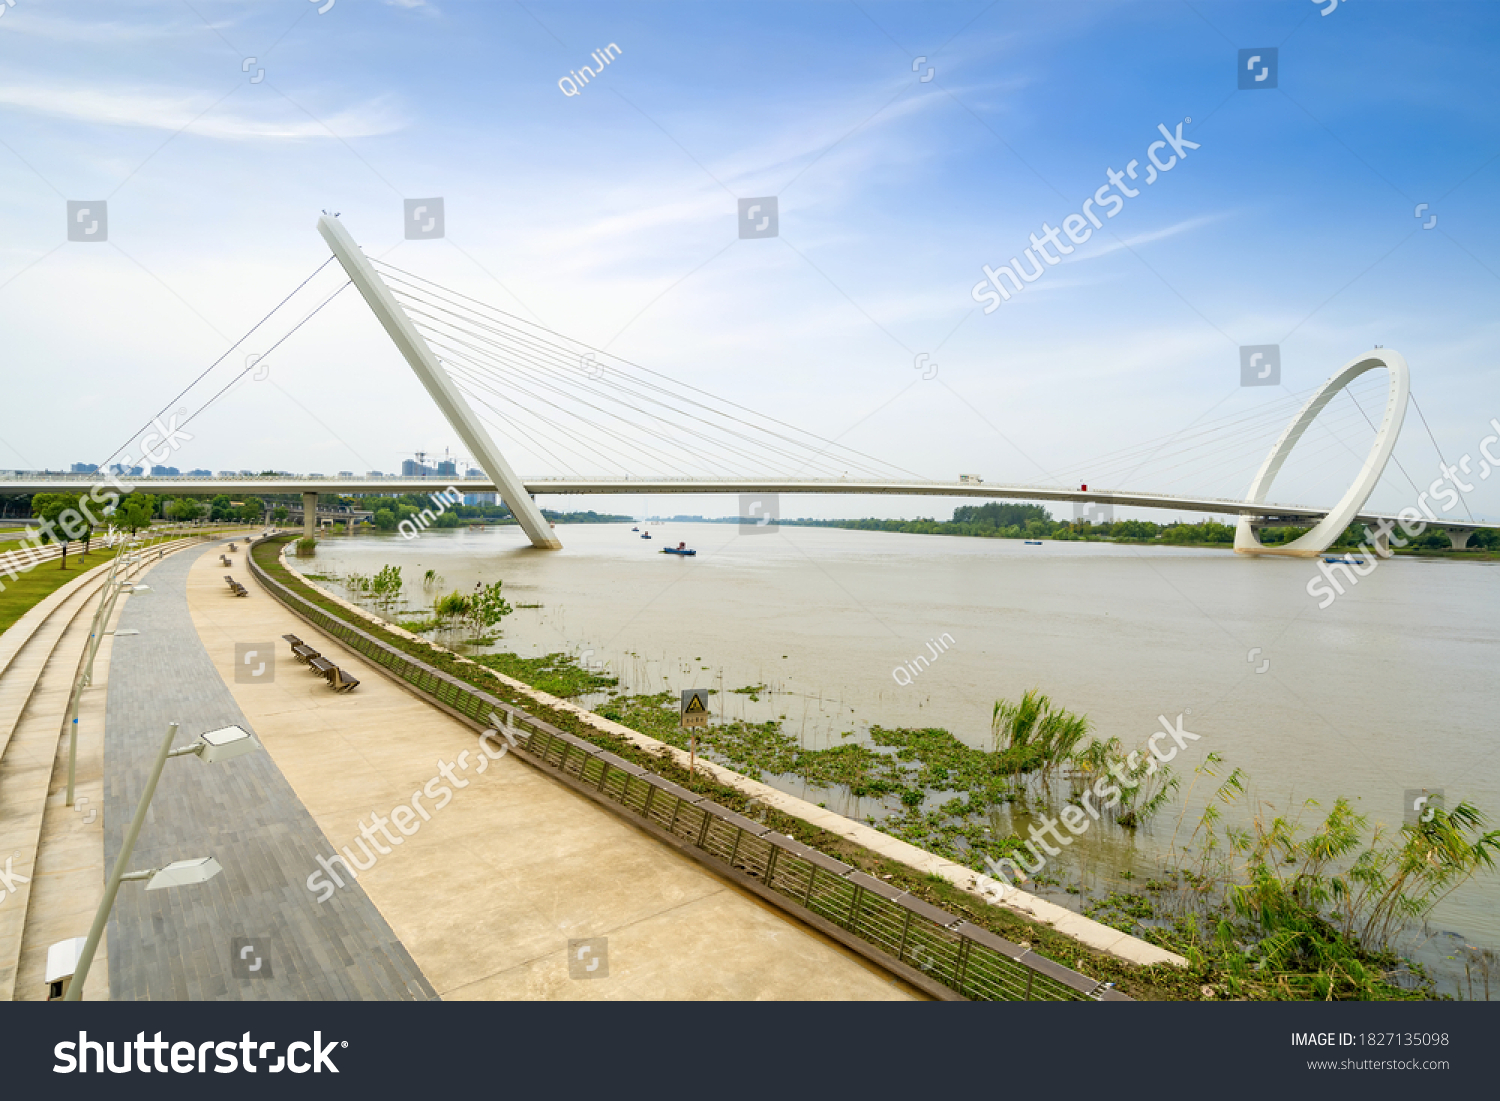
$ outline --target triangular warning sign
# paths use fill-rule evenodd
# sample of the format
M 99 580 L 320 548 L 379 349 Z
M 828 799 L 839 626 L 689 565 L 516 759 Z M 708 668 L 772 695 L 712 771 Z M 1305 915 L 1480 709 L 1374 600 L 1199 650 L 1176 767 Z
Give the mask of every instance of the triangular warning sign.
M 706 708 L 703 697 L 694 693 L 689 699 L 684 712 L 688 714 L 701 712 L 705 712 Z

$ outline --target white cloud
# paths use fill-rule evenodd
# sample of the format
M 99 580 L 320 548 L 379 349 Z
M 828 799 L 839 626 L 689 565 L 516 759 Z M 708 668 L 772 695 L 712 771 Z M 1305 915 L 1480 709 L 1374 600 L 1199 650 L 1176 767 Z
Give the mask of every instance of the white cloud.
M 1149 231 L 1120 240 L 1108 240 L 1077 259 L 1094 259 L 1125 248 L 1133 248 L 1195 230 L 1203 226 L 1223 220 L 1230 215 L 1226 213 L 1193 217 L 1156 230 Z M 1101 240 L 1096 234 L 1096 240 Z
M 46 86 L 38 84 L 0 84 L 0 106 L 92 124 L 152 128 L 175 132 L 190 124 L 191 133 L 225 139 L 269 139 L 276 140 L 331 137 L 352 138 L 392 133 L 405 127 L 405 118 L 387 95 L 316 118 L 278 96 L 275 105 L 252 116 L 238 109 L 231 98 L 218 105 L 202 94 L 176 90 L 149 91 L 108 89 L 82 86 Z

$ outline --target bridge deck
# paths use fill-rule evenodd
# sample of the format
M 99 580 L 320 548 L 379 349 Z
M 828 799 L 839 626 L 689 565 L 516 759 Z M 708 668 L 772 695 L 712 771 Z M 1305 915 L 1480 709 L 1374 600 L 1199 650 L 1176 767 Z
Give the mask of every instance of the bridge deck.
M 530 495 L 742 494 L 940 496 L 980 500 L 1004 499 L 1033 501 L 1090 502 L 1126 507 L 1174 510 L 1223 515 L 1318 520 L 1330 511 L 1325 507 L 1097 488 L 1089 490 L 1052 486 L 910 481 L 806 480 L 769 477 L 756 479 L 626 478 L 522 478 Z M 495 484 L 487 479 L 319 476 L 162 477 L 142 476 L 129 480 L 136 490 L 155 493 L 212 494 L 227 492 L 286 494 L 309 492 L 351 495 L 434 493 L 451 486 L 465 494 L 497 493 Z M 96 474 L 0 474 L 0 495 L 84 489 L 99 480 Z M 1427 524 L 1441 529 L 1500 529 L 1500 522 L 1440 518 Z M 1398 520 L 1394 514 L 1361 511 L 1355 519 L 1367 523 Z

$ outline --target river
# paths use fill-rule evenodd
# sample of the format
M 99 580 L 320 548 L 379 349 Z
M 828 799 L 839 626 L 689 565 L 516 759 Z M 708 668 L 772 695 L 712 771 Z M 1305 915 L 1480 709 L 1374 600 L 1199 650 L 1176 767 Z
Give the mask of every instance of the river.
M 389 534 L 324 538 L 314 560 L 290 560 L 304 571 L 343 574 L 401 566 L 413 619 L 438 591 L 421 588 L 423 571 L 436 569 L 447 592 L 501 579 L 511 604 L 541 604 L 507 616 L 498 648 L 529 657 L 561 650 L 603 663 L 632 692 L 767 685 L 758 702 L 725 691 L 713 697 L 716 712 L 754 720 L 783 717 L 785 729 L 811 747 L 827 746 L 870 725 L 944 727 L 972 745 L 989 748 L 992 705 L 1036 686 L 1069 710 L 1088 714 L 1097 735 L 1137 747 L 1166 720 L 1198 735 L 1173 761 L 1185 792 L 1144 831 L 1095 826 L 1053 864 L 1065 885 L 1048 896 L 1074 908 L 1118 882 L 1121 871 L 1145 874 L 1172 841 L 1185 842 L 1216 782 L 1206 778 L 1186 792 L 1209 751 L 1248 773 L 1249 798 L 1293 815 L 1309 799 L 1326 809 L 1341 795 L 1372 820 L 1397 830 L 1411 790 L 1439 790 L 1450 808 L 1463 798 L 1500 819 L 1500 761 L 1495 664 L 1500 655 L 1500 563 L 1404 558 L 1383 562 L 1324 609 L 1307 591 L 1316 561 L 1239 557 L 1226 551 L 930 536 L 797 527 L 742 531 L 734 524 L 640 523 L 650 542 L 622 524 L 560 525 L 561 552 L 534 552 L 513 526 L 482 530 L 429 530 L 413 541 Z M 1500 948 L 1500 875 L 1480 878 L 1439 906 L 1421 959 L 1439 968 L 1462 938 Z M 872 814 L 872 804 L 790 780 L 778 785 L 854 817 Z M 658 553 L 681 540 L 700 552 L 688 560 Z

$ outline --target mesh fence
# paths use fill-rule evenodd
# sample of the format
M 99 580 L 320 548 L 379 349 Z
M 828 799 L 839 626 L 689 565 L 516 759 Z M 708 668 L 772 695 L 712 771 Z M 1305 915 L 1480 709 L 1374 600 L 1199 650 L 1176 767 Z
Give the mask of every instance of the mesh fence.
M 615 803 L 770 889 L 778 896 L 848 931 L 880 952 L 910 966 L 966 998 L 978 1000 L 1131 1000 L 1114 989 L 1058 964 L 700 796 L 414 658 L 309 601 L 273 579 L 249 555 L 246 560 L 258 580 L 289 609 L 341 643 L 465 717 L 489 726 L 491 714 L 501 717 L 510 736 L 531 759 L 576 779 Z

